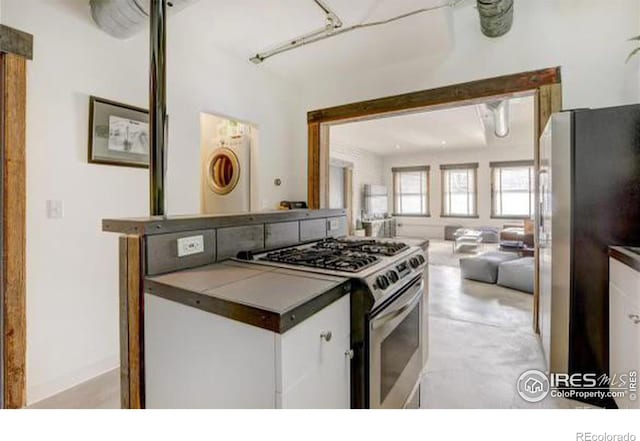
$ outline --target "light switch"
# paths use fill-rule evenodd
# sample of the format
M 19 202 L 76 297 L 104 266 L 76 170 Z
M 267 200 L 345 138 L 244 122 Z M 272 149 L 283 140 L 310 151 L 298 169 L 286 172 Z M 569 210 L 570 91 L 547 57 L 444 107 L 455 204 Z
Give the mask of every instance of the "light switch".
M 48 219 L 62 219 L 64 215 L 63 201 L 59 200 L 46 200 L 46 214 Z
M 329 220 L 329 230 L 331 231 L 335 230 L 339 228 L 339 224 L 338 220 L 334 220 L 336 219 L 332 220 Z
M 204 252 L 204 238 L 203 234 L 198 236 L 193 236 L 181 238 L 177 240 L 177 249 L 178 257 L 182 257 L 197 254 Z

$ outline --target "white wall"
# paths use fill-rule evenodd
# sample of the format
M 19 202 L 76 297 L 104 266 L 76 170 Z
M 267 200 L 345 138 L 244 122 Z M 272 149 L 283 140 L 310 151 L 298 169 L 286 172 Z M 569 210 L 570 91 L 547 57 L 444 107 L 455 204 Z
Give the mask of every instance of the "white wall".
M 345 186 L 344 188 L 345 171 L 345 167 L 330 165 L 329 181 L 330 179 L 329 186 L 330 192 L 329 208 L 336 209 L 345 208 Z
M 453 12 L 453 32 L 455 43 L 449 53 L 435 60 L 425 53 L 423 58 L 374 70 L 369 70 L 340 75 L 339 81 L 314 81 L 306 92 L 308 110 L 350 102 L 453 84 L 518 72 L 556 66 L 562 66 L 564 102 L 565 108 L 611 106 L 638 102 L 640 98 L 638 69 L 640 57 L 625 65 L 625 60 L 633 44 L 626 40 L 639 33 L 640 2 L 632 0 L 530 0 L 516 2 L 513 29 L 506 35 L 495 40 L 481 35 L 475 1 L 467 1 Z
M 117 235 L 101 233 L 101 218 L 148 215 L 148 174 L 145 170 L 87 164 L 88 95 L 95 95 L 147 108 L 147 37 L 145 32 L 127 41 L 119 41 L 103 33 L 91 22 L 88 1 L 71 0 L 49 1 L 25 0 L 2 0 L 2 23 L 34 34 L 34 59 L 28 66 L 27 191 L 27 362 L 28 402 L 32 403 L 117 366 L 119 362 Z M 197 3 L 169 20 L 168 58 L 169 165 L 168 176 L 168 208 L 170 213 L 198 213 L 199 207 L 200 111 L 227 115 L 259 125 L 262 141 L 261 186 L 264 190 L 261 202 L 263 207 L 275 207 L 280 199 L 306 199 L 306 150 L 303 112 L 292 98 L 297 94 L 286 82 L 262 72 L 246 61 L 239 61 L 215 49 L 215 42 L 206 40 L 207 17 L 199 13 Z M 64 218 L 58 221 L 45 218 L 45 202 L 49 199 L 64 200 Z M 284 185 L 275 188 L 272 180 L 280 176 Z M 293 119 L 300 125 L 294 129 Z
M 501 226 L 507 223 L 518 223 L 522 221 L 511 221 L 503 219 L 491 219 L 491 170 L 488 163 L 495 161 L 528 160 L 533 160 L 533 144 L 517 146 L 499 147 L 492 146 L 483 148 L 443 150 L 424 154 L 409 154 L 388 156 L 384 158 L 385 170 L 385 182 L 389 189 L 393 188 L 392 167 L 427 165 L 431 166 L 430 175 L 430 217 L 398 217 L 399 228 L 399 235 L 413 237 L 443 239 L 445 225 L 461 225 L 470 227 L 479 226 Z M 479 167 L 477 171 L 478 185 L 478 218 L 459 218 L 441 217 L 442 198 L 441 177 L 440 165 L 445 164 L 468 163 L 479 162 Z
M 330 147 L 330 158 L 353 163 L 353 226 L 355 227 L 356 220 L 361 218 L 361 210 L 363 209 L 364 197 L 364 184 L 375 184 L 380 185 L 384 184 L 384 167 L 383 158 L 368 151 L 359 148 L 332 144 Z

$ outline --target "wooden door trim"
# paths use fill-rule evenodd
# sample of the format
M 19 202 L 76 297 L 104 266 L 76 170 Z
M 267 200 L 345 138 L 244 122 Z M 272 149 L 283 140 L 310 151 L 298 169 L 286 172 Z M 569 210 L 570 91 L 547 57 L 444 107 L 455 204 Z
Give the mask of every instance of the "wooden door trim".
M 457 103 L 461 101 L 474 100 L 495 96 L 535 90 L 545 85 L 561 83 L 561 74 L 560 67 L 550 68 L 508 75 L 480 80 L 437 88 L 342 105 L 308 112 L 307 117 L 308 123 L 324 123 L 351 120 L 359 118 L 367 119 L 377 115 L 420 110 L 429 107 L 446 104 Z
M 2 165 L 1 169 L 2 189 L 2 248 L 1 294 L 3 305 L 3 346 L 3 408 L 20 408 L 26 406 L 26 204 L 26 184 L 25 180 L 26 166 L 25 146 L 26 136 L 26 58 L 12 54 L 0 53 L 1 75 L 1 104 L 2 122 L 1 135 Z
M 310 208 L 315 209 L 326 207 L 324 196 L 327 192 L 328 172 L 324 172 L 324 161 L 329 161 L 326 153 L 329 143 L 329 126 L 333 124 L 371 119 L 440 108 L 456 107 L 462 104 L 483 101 L 492 97 L 517 96 L 521 94 L 535 96 L 535 129 L 534 152 L 537 190 L 537 172 L 539 168 L 539 136 L 542 132 L 550 115 L 562 109 L 561 70 L 559 66 L 543 69 L 507 75 L 436 88 L 331 107 L 308 112 L 307 117 L 309 134 L 308 141 L 308 203 Z M 534 331 L 539 332 L 539 295 L 538 280 L 539 274 L 537 224 L 534 233 L 536 246 L 535 255 L 535 275 L 533 325 Z M 536 210 L 538 207 L 538 197 L 536 193 Z
M 120 340 L 121 408 L 126 409 L 141 409 L 145 407 L 144 381 L 144 325 L 143 321 L 144 313 L 144 296 L 142 279 L 144 263 L 143 258 L 143 237 L 136 235 L 124 235 L 119 237 L 119 254 L 120 276 L 119 281 Z
M 27 60 L 32 60 L 33 48 L 33 35 L 0 24 L 0 181 L 2 185 L 0 189 L 0 259 L 2 266 L 0 273 L 0 312 L 2 316 L 0 323 L 0 338 L 2 342 L 0 354 L 0 378 L 2 394 L 0 401 L 0 407 L 9 408 L 20 408 L 26 406 L 26 185 L 26 106 Z

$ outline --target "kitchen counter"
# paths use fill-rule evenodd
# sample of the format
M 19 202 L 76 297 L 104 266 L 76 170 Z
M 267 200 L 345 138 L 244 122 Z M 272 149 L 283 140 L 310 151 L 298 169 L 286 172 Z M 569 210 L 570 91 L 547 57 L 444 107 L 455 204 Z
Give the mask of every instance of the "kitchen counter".
M 609 246 L 609 256 L 634 269 L 640 273 L 640 247 L 613 246 Z
M 137 218 L 115 219 L 103 219 L 102 224 L 103 231 L 126 234 L 143 235 L 153 235 L 220 228 L 228 227 L 254 225 L 283 222 L 299 221 L 346 216 L 346 209 L 321 209 L 317 210 L 307 209 L 295 209 L 293 210 L 283 210 L 261 211 L 233 214 L 156 216 Z
M 196 268 L 157 276 L 146 276 L 144 283 L 145 292 L 192 307 L 266 329 L 278 333 L 284 333 L 304 320 L 350 292 L 350 280 L 345 278 L 234 261 L 227 261 Z
M 427 250 L 429 246 L 429 240 L 427 239 L 413 238 L 398 236 L 395 237 L 391 239 L 394 241 L 403 242 L 410 246 L 415 246 L 420 248 L 423 250 Z

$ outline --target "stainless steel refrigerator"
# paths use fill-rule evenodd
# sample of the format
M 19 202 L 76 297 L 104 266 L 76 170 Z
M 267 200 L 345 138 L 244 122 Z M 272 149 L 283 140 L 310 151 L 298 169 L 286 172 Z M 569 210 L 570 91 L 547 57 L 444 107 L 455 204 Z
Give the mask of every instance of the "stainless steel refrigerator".
M 606 109 L 565 111 L 552 116 L 541 138 L 539 183 L 540 205 L 538 225 L 540 253 L 540 332 L 548 368 L 551 372 L 608 374 L 609 353 L 608 250 L 609 245 L 640 245 L 640 104 Z M 596 402 L 608 407 L 611 402 Z

